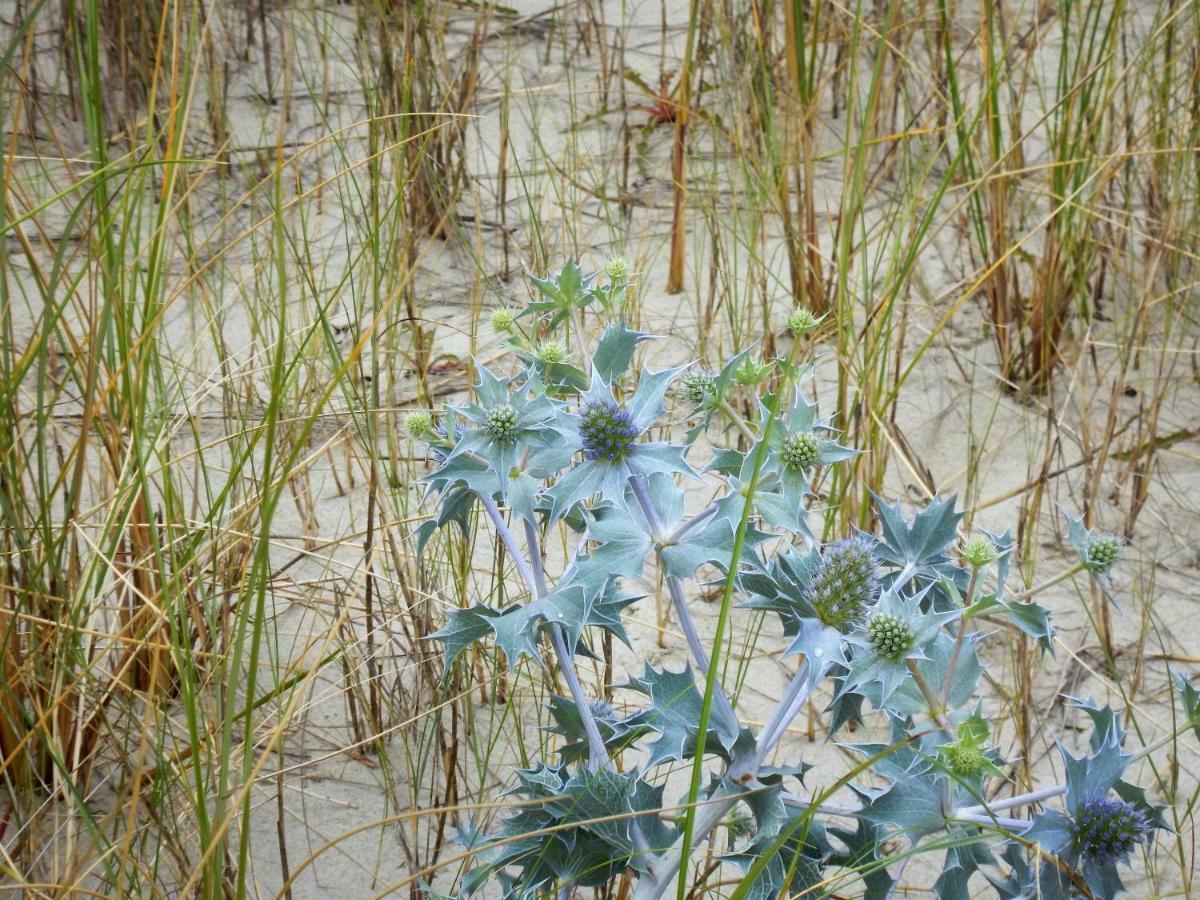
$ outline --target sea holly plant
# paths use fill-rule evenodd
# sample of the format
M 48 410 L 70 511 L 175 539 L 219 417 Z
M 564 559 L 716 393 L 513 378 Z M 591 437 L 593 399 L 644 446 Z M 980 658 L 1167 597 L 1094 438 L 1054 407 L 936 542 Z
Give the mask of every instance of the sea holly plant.
M 821 543 L 807 524 L 808 507 L 824 470 L 851 457 L 809 393 L 811 366 L 736 354 L 715 374 L 694 366 L 656 369 L 633 364 L 651 339 L 613 319 L 589 351 L 579 312 L 589 306 L 614 318 L 628 278 L 628 264 L 613 263 L 594 276 L 572 263 L 535 283 L 537 298 L 525 309 L 499 317 L 506 328 L 523 317 L 544 342 L 569 340 L 586 366 L 561 379 L 561 360 L 514 339 L 509 369 L 479 367 L 471 399 L 408 420 L 409 435 L 426 443 L 433 468 L 425 482 L 432 515 L 418 530 L 419 548 L 442 526 L 467 528 L 478 511 L 516 570 L 521 587 L 502 608 L 468 596 L 429 637 L 442 647 L 447 673 L 470 647 L 495 645 L 510 669 L 525 661 L 563 679 L 567 693 L 548 692 L 556 754 L 511 774 L 512 812 L 487 826 L 467 822 L 459 829 L 472 861 L 457 886 L 465 897 L 497 885 L 503 897 L 563 896 L 627 878 L 634 898 L 651 900 L 690 883 L 690 866 L 712 842 L 713 863 L 738 874 L 737 897 L 845 894 L 855 882 L 866 897 L 887 897 L 909 852 L 938 852 L 944 862 L 933 890 L 942 899 L 994 891 L 998 897 L 1115 897 L 1122 889 L 1119 868 L 1133 863 L 1168 824 L 1143 789 L 1126 780 L 1132 760 L 1152 749 L 1128 750 L 1118 711 L 1080 700 L 1072 708 L 1093 721 L 1090 750 L 1079 757 L 1062 747 L 1064 782 L 1022 792 L 1006 782 L 1011 771 L 985 713 L 979 645 L 999 626 L 1013 627 L 1051 649 L 1054 629 L 1034 590 L 1008 591 L 1014 544 L 1010 534 L 963 534 L 953 498 L 936 498 L 914 515 L 877 497 L 878 533 L 855 532 Z M 791 680 L 764 724 L 744 724 L 720 664 L 721 640 L 706 641 L 691 615 L 696 596 L 713 579 L 723 586 L 722 623 L 730 609 L 777 619 Z M 623 616 L 640 597 L 639 580 L 656 571 L 664 582 L 690 657 L 683 668 L 646 665 L 615 686 L 619 705 L 587 689 L 577 673 L 580 657 L 598 657 L 604 634 L 630 644 Z M 815 772 L 781 742 L 791 723 L 818 695 L 827 698 L 827 737 L 844 741 L 848 723 L 880 725 L 888 740 L 845 744 L 860 761 L 845 772 Z M 1121 545 L 1072 521 L 1070 539 L 1080 558 L 1068 575 L 1109 578 Z M 718 415 L 737 430 L 739 447 L 713 447 L 701 461 L 691 445 Z M 734 410 L 733 391 L 754 391 L 758 417 L 749 422 Z M 669 402 L 676 421 L 700 421 L 682 442 L 665 439 Z M 687 490 L 702 486 L 712 501 L 689 515 Z M 666 776 L 680 767 L 693 777 L 684 794 Z M 745 377 L 748 367 L 775 372 L 771 382 Z M 838 789 L 857 803 L 834 805 Z M 547 556 L 550 540 L 569 551 Z

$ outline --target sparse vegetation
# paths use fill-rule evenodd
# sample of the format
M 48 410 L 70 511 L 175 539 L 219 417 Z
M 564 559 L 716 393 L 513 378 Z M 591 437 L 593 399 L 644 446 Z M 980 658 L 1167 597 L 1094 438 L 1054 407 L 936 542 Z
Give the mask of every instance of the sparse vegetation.
M 1200 4 L 1190 0 L 957 3 L 944 0 L 526 4 L 285 0 L 2 0 L 4 138 L 0 181 L 0 891 L 22 896 L 460 896 L 517 849 L 488 841 L 518 821 L 539 847 L 603 839 L 630 847 L 535 883 L 550 894 L 606 897 L 860 895 L 1045 891 L 1111 893 L 1111 862 L 1135 897 L 1193 894 L 1198 710 L 1195 681 L 1200 519 Z M 862 819 L 918 770 L 958 786 L 935 835 L 908 821 Z M 589 559 L 609 575 L 599 608 L 516 621 Z M 561 805 L 590 767 L 639 801 L 609 826 Z M 812 622 L 840 636 L 841 685 L 811 676 Z M 941 523 L 934 557 L 907 560 L 904 530 L 917 510 Z M 917 654 L 945 642 L 947 670 L 977 674 L 967 693 L 929 678 Z M 712 792 L 748 762 L 777 805 Z M 664 740 L 685 663 L 695 674 L 677 753 Z M 586 466 L 649 468 L 633 479 L 578 475 Z M 633 523 L 609 521 L 596 492 L 625 508 Z

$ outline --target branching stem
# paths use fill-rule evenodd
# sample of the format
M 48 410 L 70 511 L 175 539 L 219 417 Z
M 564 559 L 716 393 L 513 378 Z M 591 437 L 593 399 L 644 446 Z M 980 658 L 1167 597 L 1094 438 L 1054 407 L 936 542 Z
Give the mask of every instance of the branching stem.
M 717 408 L 721 410 L 728 418 L 742 436 L 751 444 L 755 443 L 759 438 L 743 417 L 732 406 L 726 398 L 720 397 L 717 401 Z
M 961 617 L 958 621 L 954 646 L 940 695 L 941 708 L 945 708 L 948 703 L 955 673 L 968 628 L 968 620 Z M 964 610 L 972 605 L 978 578 L 979 568 L 972 568 L 968 589 L 963 601 Z
M 567 645 L 563 629 L 558 624 L 550 624 L 548 628 L 559 664 L 579 712 L 589 745 L 589 770 L 594 771 L 599 768 L 611 768 L 612 764 L 586 695 L 574 667 L 573 655 Z M 525 558 L 509 526 L 492 498 L 481 493 L 477 495 L 535 600 L 541 600 L 546 596 L 545 583 L 536 531 L 529 522 L 526 531 L 531 557 L 536 560 L 533 568 Z
M 686 603 L 682 583 L 678 577 L 666 573 L 662 553 L 662 526 L 642 478 L 635 475 L 629 479 L 629 483 L 650 527 L 653 539 L 658 545 L 656 556 L 660 571 L 664 572 L 666 585 L 691 654 L 701 672 L 707 677 L 710 660 Z M 737 721 L 731 702 L 722 685 L 717 681 L 714 694 L 715 700 L 721 708 L 720 713 L 730 721 Z

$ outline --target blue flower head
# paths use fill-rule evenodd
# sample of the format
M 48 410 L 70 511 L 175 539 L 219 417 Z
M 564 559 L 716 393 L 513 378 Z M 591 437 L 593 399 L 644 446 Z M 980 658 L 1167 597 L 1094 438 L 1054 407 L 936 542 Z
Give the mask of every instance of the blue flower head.
M 874 543 L 869 539 L 862 536 L 827 544 L 820 553 L 820 560 L 804 593 L 813 611 L 823 624 L 845 631 L 860 619 L 861 615 L 875 600 L 879 594 L 878 561 L 874 554 Z
M 1094 797 L 1084 802 L 1071 820 L 1071 826 L 1074 833 L 1074 848 L 1082 858 L 1094 860 L 1102 864 L 1125 860 L 1136 846 L 1144 842 L 1152 831 L 1146 813 L 1130 802 L 1113 797 Z
M 609 383 L 593 368 L 589 389 L 581 395 L 579 406 L 575 412 L 560 411 L 553 424 L 557 434 L 554 446 L 542 452 L 564 465 L 573 464 L 548 492 L 553 504 L 552 519 L 561 516 L 579 502 L 595 496 L 604 501 L 623 503 L 627 479 L 634 475 L 650 476 L 655 473 L 695 475 L 684 459 L 686 447 L 667 443 L 639 440 L 664 412 L 663 399 L 670 384 L 683 369 L 676 368 L 656 372 L 642 371 L 636 391 L 625 401 L 618 401 Z
M 638 433 L 629 412 L 614 401 L 601 400 L 584 405 L 579 411 L 579 433 L 585 460 L 617 463 L 628 457 L 633 450 Z
M 1076 704 L 1092 716 L 1095 726 L 1089 756 L 1075 757 L 1060 745 L 1066 776 L 1067 792 L 1064 812 L 1046 810 L 1039 814 L 1023 837 L 1036 842 L 1078 871 L 1096 897 L 1110 900 L 1123 888 L 1116 864 L 1127 862 L 1136 847 L 1152 842 L 1154 829 L 1168 828 L 1160 809 L 1148 803 L 1144 790 L 1121 779 L 1132 757 L 1120 749 L 1123 735 L 1113 711 L 1087 702 Z M 1063 873 L 1057 866 L 1047 863 L 1042 868 L 1040 879 L 1043 893 L 1048 897 L 1063 896 L 1069 889 Z

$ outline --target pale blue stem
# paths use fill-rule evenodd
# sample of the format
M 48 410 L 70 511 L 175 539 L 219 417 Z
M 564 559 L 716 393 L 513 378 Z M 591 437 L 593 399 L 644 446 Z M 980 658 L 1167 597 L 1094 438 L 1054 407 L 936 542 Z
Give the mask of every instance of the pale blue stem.
M 1033 824 L 1030 820 L 1025 820 L 958 811 L 953 817 L 954 821 L 987 826 L 988 825 L 1002 828 L 1015 833 L 1021 833 L 1029 829 Z
M 548 626 L 554 649 L 575 704 L 579 712 L 589 744 L 589 770 L 594 771 L 598 768 L 611 766 L 611 761 L 594 717 L 587 697 L 573 665 L 573 655 L 569 652 L 561 626 L 552 623 Z M 537 573 L 525 559 L 512 532 L 493 499 L 481 493 L 479 497 L 499 536 L 513 558 L 514 563 L 535 599 L 540 601 L 545 595 L 544 575 L 541 571 L 540 553 L 536 541 L 536 533 L 527 531 L 527 536 L 531 536 L 534 542 L 530 544 L 531 555 L 536 559 Z
M 756 757 L 756 766 L 762 763 L 782 738 L 791 722 L 800 711 L 811 694 L 812 688 L 809 663 L 806 658 L 793 676 L 783 697 L 776 706 L 771 718 L 759 733 Z
M 960 808 L 956 814 L 986 815 L 990 812 L 997 812 L 1004 811 L 1025 805 L 1037 803 L 1065 794 L 1068 788 L 1064 783 L 1050 787 L 1042 789 L 1003 800 L 994 801 L 987 804 Z
M 761 762 L 778 741 L 813 689 L 808 674 L 808 661 L 804 660 L 795 675 L 784 697 L 777 706 L 768 723 L 762 730 L 754 753 L 748 756 L 734 759 L 727 770 L 726 775 L 741 784 L 747 789 L 710 798 L 697 812 L 693 834 L 693 844 L 699 845 L 746 793 L 751 792 L 757 783 L 756 774 Z M 634 889 L 633 900 L 656 900 L 666 891 L 682 863 L 684 849 L 677 845 L 653 862 L 648 873 L 639 879 Z M 844 814 L 840 809 L 836 814 Z
M 682 583 L 676 576 L 666 574 L 665 580 L 682 631 L 688 644 L 691 655 L 703 675 L 707 677 L 710 659 L 686 604 Z M 629 479 L 629 483 L 650 527 L 653 539 L 659 546 L 657 557 L 661 569 L 665 570 L 661 547 L 663 539 L 661 522 L 649 496 L 642 478 L 635 476 Z M 716 682 L 714 696 L 722 715 L 732 722 L 737 721 L 730 699 L 721 684 Z
M 664 539 L 663 544 L 668 545 L 677 545 L 691 529 L 705 521 L 718 510 L 715 501 L 676 527 L 676 529 Z

